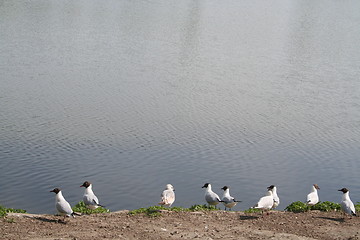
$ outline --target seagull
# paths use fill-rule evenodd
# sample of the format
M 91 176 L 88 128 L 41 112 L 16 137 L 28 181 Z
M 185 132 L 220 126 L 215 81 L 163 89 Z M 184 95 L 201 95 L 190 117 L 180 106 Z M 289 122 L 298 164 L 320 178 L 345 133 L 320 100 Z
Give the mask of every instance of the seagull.
M 307 195 L 307 201 L 306 203 L 311 206 L 312 206 L 318 203 L 319 202 L 319 198 L 317 190 L 320 190 L 319 186 L 317 184 L 313 184 L 311 192 Z
M 162 192 L 161 197 L 161 202 L 160 200 L 159 204 L 164 206 L 167 207 L 171 207 L 175 200 L 175 195 L 174 191 L 175 191 L 174 187 L 170 184 L 167 184 L 165 190 Z
M 61 190 L 58 188 L 56 188 L 52 190 L 49 192 L 54 192 L 56 195 L 55 202 L 55 206 L 59 214 L 60 215 L 64 216 L 64 218 L 63 222 L 65 221 L 65 217 L 68 216 L 74 217 L 74 215 L 79 215 L 74 213 L 70 205 L 65 199 L 62 194 Z
M 92 185 L 90 182 L 86 181 L 79 187 L 85 187 L 85 191 L 83 197 L 83 201 L 87 207 L 87 208 L 91 209 L 95 209 L 99 207 L 105 207 L 101 205 L 100 205 L 98 199 L 92 190 Z
M 222 199 L 223 203 L 225 207 L 225 211 L 227 207 L 228 208 L 231 210 L 231 208 L 235 206 L 238 202 L 242 202 L 240 201 L 236 201 L 234 197 L 230 196 L 229 189 L 229 187 L 228 186 L 224 186 L 224 187 L 220 189 L 224 190 L 224 191 Z
M 351 216 L 356 216 L 356 213 L 354 205 L 349 196 L 349 190 L 347 188 L 343 188 L 339 190 L 337 190 L 343 192 L 342 200 L 341 203 L 341 207 L 344 213 L 346 213 L 350 215 Z
M 271 188 L 269 186 L 268 189 L 267 195 L 266 195 L 263 197 L 261 197 L 257 204 L 252 208 L 261 209 L 263 213 L 264 210 L 269 210 L 273 207 L 274 203 L 273 193 Z
M 271 190 L 272 192 L 274 202 L 272 208 L 273 209 L 274 209 L 280 204 L 280 200 L 277 194 L 277 190 L 276 186 L 272 185 L 268 187 L 268 190 Z
M 205 194 L 205 198 L 206 202 L 210 205 L 212 205 L 216 206 L 219 202 L 223 202 L 216 193 L 213 192 L 211 188 L 211 184 L 206 182 L 202 188 L 206 188 Z

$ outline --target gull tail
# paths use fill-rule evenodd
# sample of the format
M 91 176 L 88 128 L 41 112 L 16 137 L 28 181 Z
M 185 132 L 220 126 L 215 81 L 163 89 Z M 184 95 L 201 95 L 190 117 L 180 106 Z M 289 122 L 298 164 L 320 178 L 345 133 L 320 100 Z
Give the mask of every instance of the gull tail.
M 74 212 L 72 212 L 71 215 L 73 217 L 77 216 L 81 216 L 82 214 Z

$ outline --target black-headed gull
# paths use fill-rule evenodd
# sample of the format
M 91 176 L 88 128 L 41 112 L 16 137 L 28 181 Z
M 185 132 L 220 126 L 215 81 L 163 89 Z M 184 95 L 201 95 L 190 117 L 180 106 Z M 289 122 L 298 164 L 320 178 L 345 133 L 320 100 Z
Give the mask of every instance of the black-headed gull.
M 98 198 L 97 198 L 92 189 L 92 185 L 90 182 L 86 181 L 79 187 L 85 187 L 85 191 L 83 196 L 83 200 L 88 209 L 95 209 L 99 207 L 105 207 L 101 205 L 100 206 L 99 202 Z
M 319 186 L 317 184 L 313 184 L 311 191 L 307 196 L 307 201 L 306 203 L 311 206 L 312 206 L 318 203 L 319 201 L 318 191 L 316 190 L 320 190 Z
M 161 199 L 159 203 L 159 204 L 164 206 L 167 207 L 171 207 L 175 200 L 175 195 L 174 191 L 175 191 L 174 187 L 170 184 L 167 184 L 165 189 L 162 193 L 161 195 Z
M 356 216 L 356 213 L 354 205 L 349 196 L 349 190 L 347 188 L 343 188 L 339 190 L 337 190 L 343 192 L 341 204 L 342 211 L 345 213 L 349 214 L 351 216 Z
M 238 202 L 242 202 L 240 201 L 235 200 L 235 198 L 231 196 L 229 192 L 229 188 L 228 186 L 224 186 L 224 187 L 220 189 L 224 190 L 223 196 L 221 200 L 222 200 L 225 207 L 225 211 L 227 207 L 228 208 L 231 210 L 231 208 L 235 206 Z
M 56 188 L 52 190 L 49 192 L 54 192 L 56 195 L 55 202 L 55 206 L 59 214 L 59 215 L 64 216 L 64 220 L 62 221 L 65 221 L 65 217 L 68 216 L 74 217 L 75 214 L 72 209 L 70 205 L 65 199 L 62 194 L 61 190 L 58 188 Z
M 220 198 L 217 194 L 213 192 L 211 188 L 211 184 L 206 182 L 202 188 L 206 188 L 205 194 L 205 198 L 206 202 L 210 205 L 214 205 L 215 206 L 221 202 L 222 202 Z
M 268 187 L 268 190 L 271 190 L 272 192 L 274 202 L 272 208 L 273 209 L 277 207 L 280 203 L 280 200 L 277 194 L 277 187 L 273 185 L 272 185 Z
M 274 204 L 273 194 L 272 189 L 271 190 L 269 186 L 268 189 L 268 191 L 266 195 L 263 197 L 261 197 L 257 204 L 252 208 L 261 209 L 263 211 L 272 209 L 272 208 Z

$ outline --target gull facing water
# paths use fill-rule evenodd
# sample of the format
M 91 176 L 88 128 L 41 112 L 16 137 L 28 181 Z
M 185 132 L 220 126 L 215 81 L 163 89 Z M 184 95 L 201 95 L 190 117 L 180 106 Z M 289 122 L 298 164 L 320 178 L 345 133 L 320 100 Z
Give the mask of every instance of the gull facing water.
M 211 188 L 211 184 L 206 182 L 202 188 L 206 188 L 205 195 L 205 199 L 208 204 L 211 205 L 215 206 L 221 202 L 220 198 L 217 194 L 213 192 Z
M 252 208 L 261 209 L 263 211 L 272 209 L 273 205 L 274 205 L 274 201 L 272 189 L 271 190 L 269 186 L 268 189 L 268 191 L 266 195 L 263 197 L 261 197 L 257 204 Z
M 317 184 L 313 184 L 311 192 L 307 195 L 307 201 L 306 203 L 311 206 L 312 206 L 318 203 L 319 201 L 318 193 L 317 190 L 320 190 L 319 186 Z
M 347 188 L 343 188 L 339 190 L 337 190 L 343 192 L 341 204 L 342 211 L 345 213 L 350 215 L 351 216 L 356 216 L 356 213 L 354 205 L 349 196 L 349 190 Z
M 223 196 L 221 200 L 222 200 L 225 207 L 225 211 L 227 207 L 228 208 L 231 210 L 231 208 L 235 206 L 238 202 L 242 202 L 240 201 L 236 201 L 234 197 L 231 196 L 229 192 L 229 188 L 228 186 L 224 186 L 224 187 L 220 189 L 224 190 Z
M 175 191 L 174 187 L 170 184 L 167 184 L 165 190 L 162 192 L 161 197 L 161 202 L 160 200 L 159 204 L 164 206 L 167 207 L 171 207 L 175 200 L 175 195 L 174 191 Z
M 272 192 L 274 202 L 273 203 L 272 209 L 274 209 L 280 204 L 280 200 L 277 194 L 277 187 L 273 185 L 272 185 L 268 187 L 268 190 L 271 190 Z
M 85 191 L 83 196 L 83 200 L 88 209 L 95 209 L 99 207 L 103 207 L 103 206 L 99 204 L 99 200 L 98 199 L 92 190 L 92 185 L 90 182 L 86 181 L 79 187 L 85 187 Z

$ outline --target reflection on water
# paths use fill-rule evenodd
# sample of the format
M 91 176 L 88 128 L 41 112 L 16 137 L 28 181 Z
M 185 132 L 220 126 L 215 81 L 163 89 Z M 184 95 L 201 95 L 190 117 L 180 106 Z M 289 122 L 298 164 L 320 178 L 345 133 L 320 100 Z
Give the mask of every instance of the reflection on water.
M 58 186 L 72 205 L 82 199 L 83 190 L 79 186 L 86 180 L 93 182 L 95 191 L 102 203 L 112 210 L 137 208 L 156 204 L 165 185 L 169 182 L 175 186 L 177 197 L 175 205 L 182 206 L 204 203 L 202 184 L 212 182 L 214 192 L 222 194 L 220 188 L 226 185 L 230 186 L 232 194 L 243 201 L 237 208 L 242 210 L 252 206 L 271 184 L 277 184 L 283 210 L 291 201 L 304 200 L 313 183 L 319 183 L 321 200 L 339 201 L 338 187 L 349 187 L 354 199 L 360 199 L 360 192 L 356 190 L 360 136 L 360 98 L 359 65 L 360 61 L 359 2 L 317 1 L 274 2 L 254 1 L 230 1 L 226 3 L 214 1 L 169 1 L 165 2 L 143 1 L 39 1 L 33 2 L 1 1 L 0 6 L 0 70 L 1 74 L 0 103 L 1 134 L 0 139 L 0 203 L 9 207 L 24 208 L 31 212 L 54 213 L 53 196 L 48 191 Z

